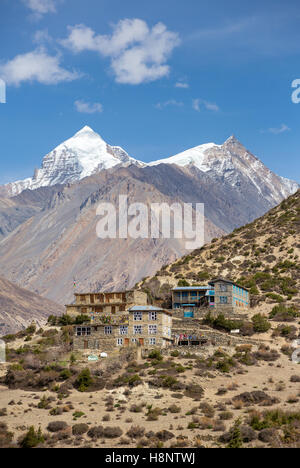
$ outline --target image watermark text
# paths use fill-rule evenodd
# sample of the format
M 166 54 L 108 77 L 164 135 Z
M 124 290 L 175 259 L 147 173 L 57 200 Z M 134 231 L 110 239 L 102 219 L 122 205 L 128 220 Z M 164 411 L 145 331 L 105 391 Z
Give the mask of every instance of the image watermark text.
M 0 103 L 5 104 L 6 102 L 6 85 L 5 81 L 0 78 Z
M 102 217 L 97 224 L 96 230 L 98 238 L 103 239 L 125 239 L 129 238 L 136 239 L 180 239 L 185 240 L 185 249 L 192 250 L 203 246 L 204 242 L 204 204 L 200 203 L 174 203 L 170 205 L 167 203 L 153 203 L 149 204 L 141 203 L 135 203 L 129 204 L 127 195 L 119 195 L 118 206 L 108 202 L 103 202 L 98 205 L 96 215 Z

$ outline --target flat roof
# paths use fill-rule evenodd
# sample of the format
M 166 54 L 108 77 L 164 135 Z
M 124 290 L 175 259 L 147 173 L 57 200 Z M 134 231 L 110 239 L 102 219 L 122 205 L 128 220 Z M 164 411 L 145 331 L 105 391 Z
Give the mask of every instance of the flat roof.
M 206 290 L 210 290 L 213 288 L 209 285 L 207 286 L 199 286 L 181 287 L 176 287 L 171 290 L 176 291 L 192 291 L 199 290 L 201 291 Z
M 74 293 L 75 296 L 88 295 L 92 295 L 109 294 L 122 294 L 127 293 L 134 292 L 134 290 L 126 290 L 124 291 L 108 291 L 102 292 L 104 291 L 96 292 L 90 292 Z M 141 292 L 140 290 L 139 292 Z

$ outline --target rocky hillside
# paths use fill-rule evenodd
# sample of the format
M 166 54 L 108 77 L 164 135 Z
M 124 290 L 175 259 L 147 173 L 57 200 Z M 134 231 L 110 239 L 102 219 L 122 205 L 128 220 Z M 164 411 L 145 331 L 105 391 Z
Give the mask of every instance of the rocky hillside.
M 201 285 L 206 284 L 208 280 L 220 276 L 227 277 L 249 288 L 252 296 L 252 305 L 266 303 L 271 305 L 278 303 L 290 306 L 300 307 L 300 190 L 265 215 L 249 224 L 220 239 L 216 239 L 201 249 L 197 250 L 175 262 L 162 268 L 154 277 L 148 278 L 137 285 L 148 293 L 152 300 L 168 301 L 170 288 L 176 286 L 180 281 L 182 285 Z
M 33 321 L 40 325 L 43 325 L 48 316 L 52 314 L 59 315 L 64 312 L 64 308 L 61 306 L 51 301 L 41 297 L 25 289 L 21 288 L 1 277 L 0 278 L 0 337 L 9 333 L 14 333 L 27 327 Z

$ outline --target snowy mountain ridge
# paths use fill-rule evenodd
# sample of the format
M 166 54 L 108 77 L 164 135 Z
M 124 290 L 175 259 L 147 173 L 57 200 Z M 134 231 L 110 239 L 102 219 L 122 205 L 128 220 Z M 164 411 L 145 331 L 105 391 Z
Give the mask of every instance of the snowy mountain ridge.
M 28 178 L 22 181 L 13 182 L 0 187 L 0 196 L 9 197 L 17 195 L 26 189 L 34 190 L 38 188 L 62 184 L 73 183 L 103 170 L 112 168 L 118 165 L 125 167 L 133 164 L 142 167 L 151 167 L 163 164 L 175 164 L 189 171 L 197 177 L 197 173 L 204 173 L 212 178 L 212 182 L 229 184 L 238 190 L 242 190 L 249 187 L 274 205 L 280 203 L 283 199 L 296 192 L 299 187 L 298 183 L 275 174 L 269 169 L 255 156 L 251 153 L 233 136 L 227 139 L 223 145 L 218 145 L 214 143 L 207 143 L 190 149 L 165 159 L 151 162 L 147 164 L 130 157 L 124 149 L 118 146 L 112 146 L 106 143 L 98 133 L 94 132 L 90 127 L 85 126 L 72 137 L 61 144 L 43 158 L 41 169 L 36 169 L 32 178 Z
M 124 166 L 131 164 L 140 165 L 145 164 L 130 157 L 124 149 L 118 146 L 110 146 L 95 132 L 90 127 L 85 126 L 72 137 L 61 144 L 43 158 L 41 169 L 36 169 L 32 178 L 28 178 L 22 181 L 10 183 L 4 186 L 8 196 L 13 196 L 17 195 L 26 189 L 33 190 L 42 187 L 60 184 L 72 183 L 87 177 L 104 169 L 109 169 L 120 164 Z

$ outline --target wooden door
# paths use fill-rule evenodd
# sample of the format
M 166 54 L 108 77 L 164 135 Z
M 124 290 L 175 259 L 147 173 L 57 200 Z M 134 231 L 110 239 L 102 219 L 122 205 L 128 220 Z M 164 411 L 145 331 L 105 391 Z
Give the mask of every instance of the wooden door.
M 144 339 L 143 338 L 139 338 L 139 342 L 141 346 L 144 346 Z
M 86 340 L 84 340 L 84 349 L 87 350 L 88 348 L 88 341 Z
M 129 338 L 125 338 L 124 342 L 125 344 L 125 346 L 129 346 Z

